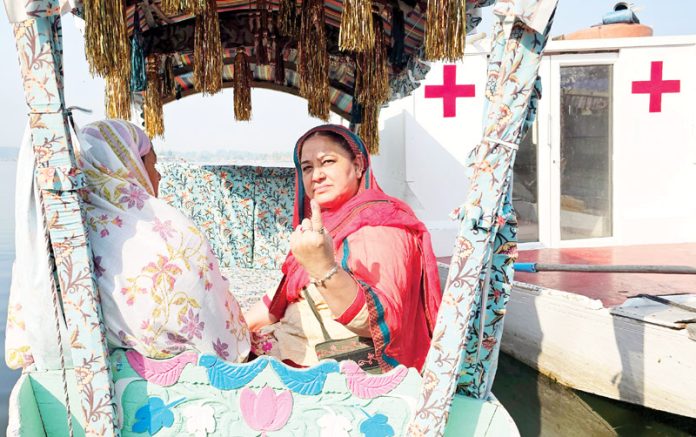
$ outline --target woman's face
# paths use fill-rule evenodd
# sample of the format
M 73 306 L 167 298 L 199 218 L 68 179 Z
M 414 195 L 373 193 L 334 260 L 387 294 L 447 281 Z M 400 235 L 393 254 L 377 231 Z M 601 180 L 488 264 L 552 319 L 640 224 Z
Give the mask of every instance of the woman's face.
M 302 147 L 300 162 L 304 188 L 308 198 L 316 200 L 323 209 L 330 209 L 339 207 L 358 192 L 359 182 L 363 172 L 361 160 L 351 158 L 350 154 L 332 139 L 322 136 L 314 136 L 307 140 Z
M 157 169 L 155 165 L 157 161 L 157 157 L 153 147 L 149 152 L 142 157 L 142 160 L 148 176 L 152 184 L 154 191 L 155 198 L 158 196 L 158 189 L 161 176 Z

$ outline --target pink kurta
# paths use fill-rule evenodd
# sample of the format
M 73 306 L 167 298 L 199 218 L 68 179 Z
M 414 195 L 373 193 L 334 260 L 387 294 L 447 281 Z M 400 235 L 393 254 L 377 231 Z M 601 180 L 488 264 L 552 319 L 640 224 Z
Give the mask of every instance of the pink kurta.
M 384 362 L 392 367 L 401 364 L 419 368 L 423 365 L 424 354 L 415 354 L 419 358 L 414 360 L 414 348 L 404 346 L 416 346 L 427 351 L 430 342 L 392 342 L 393 337 L 420 339 L 429 339 L 429 333 L 422 300 L 408 298 L 420 295 L 422 265 L 418 240 L 412 233 L 398 228 L 382 226 L 365 226 L 347 237 L 339 247 L 336 261 L 355 278 L 360 286 L 355 301 L 342 315 L 333 315 L 316 287 L 309 285 L 303 291 L 311 293 L 324 324 L 332 339 L 342 339 L 357 335 L 372 338 Z M 252 350 L 258 355 L 270 355 L 297 365 L 310 366 L 318 362 L 314 347 L 325 340 L 321 330 L 305 298 L 289 304 L 277 323 L 264 328 L 254 336 Z M 270 305 L 273 293 L 263 299 L 266 304 Z
M 359 137 L 344 127 L 336 125 L 323 125 L 312 129 L 299 139 L 295 149 L 296 183 L 293 222 L 294 228 L 311 215 L 309 198 L 304 191 L 300 162 L 302 145 L 306 139 L 319 132 L 339 136 L 352 151 L 356 159 L 364 163 L 364 172 L 358 181 L 358 193 L 338 207 L 322 210 L 322 222 L 333 240 L 336 260 L 344 270 L 354 277 L 359 286 L 359 292 L 355 301 L 344 313 L 331 322 L 355 325 L 355 317 L 366 309 L 369 332 L 375 344 L 375 356 L 382 370 L 386 371 L 400 364 L 421 369 L 430 345 L 431 335 L 442 296 L 436 262 L 428 230 L 405 202 L 385 194 L 378 185 L 371 168 L 369 154 Z M 309 283 L 309 275 L 290 252 L 282 268 L 284 276 L 268 305 L 270 313 L 283 323 L 302 323 L 302 320 L 286 320 L 288 312 L 294 305 L 303 304 L 302 292 Z

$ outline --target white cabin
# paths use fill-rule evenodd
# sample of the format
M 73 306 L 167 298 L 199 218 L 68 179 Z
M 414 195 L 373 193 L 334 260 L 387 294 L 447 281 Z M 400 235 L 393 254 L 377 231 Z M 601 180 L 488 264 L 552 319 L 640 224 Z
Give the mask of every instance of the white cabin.
M 519 239 L 528 247 L 575 247 L 661 243 L 696 242 L 696 112 L 691 105 L 696 101 L 696 35 L 681 36 L 549 41 L 539 72 L 544 87 L 536 123 L 521 146 L 515 166 L 514 197 L 519 222 Z M 450 256 L 458 225 L 447 217 L 450 211 L 464 201 L 468 188 L 463 176 L 466 156 L 481 138 L 486 69 L 490 41 L 482 40 L 469 45 L 464 61 L 454 64 L 434 63 L 424 83 L 409 97 L 392 103 L 381 112 L 381 155 L 374 158 L 375 173 L 386 192 L 407 200 L 431 231 L 437 256 Z M 427 93 L 446 97 L 425 97 Z

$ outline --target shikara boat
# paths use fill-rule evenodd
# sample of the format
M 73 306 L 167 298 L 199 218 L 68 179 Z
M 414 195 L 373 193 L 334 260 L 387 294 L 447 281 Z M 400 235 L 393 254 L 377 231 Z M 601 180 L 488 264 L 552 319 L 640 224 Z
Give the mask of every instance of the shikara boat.
M 511 265 L 504 252 L 515 244 L 510 202 L 512 165 L 517 147 L 533 120 L 540 91 L 536 72 L 547 38 L 557 0 L 500 1 L 494 6 L 497 19 L 490 59 L 489 90 L 482 141 L 471 157 L 470 198 L 456 213 L 461 226 L 430 350 L 422 373 L 399 365 L 385 375 L 366 375 L 354 362 L 325 360 L 310 369 L 292 369 L 273 359 L 260 358 L 244 364 L 228 363 L 218 357 L 188 352 L 167 360 L 151 360 L 131 350 L 110 348 L 106 341 L 79 192 L 85 181 L 76 165 L 70 127 L 71 111 L 63 93 L 63 50 L 60 15 L 69 11 L 85 19 L 86 54 L 93 73 L 106 78 L 108 116 L 129 119 L 141 114 L 148 135 L 162 135 L 162 103 L 194 93 L 212 94 L 227 86 L 234 87 L 235 119 L 248 120 L 251 112 L 250 87 L 265 87 L 307 97 L 309 114 L 326 119 L 331 110 L 352 122 L 373 153 L 379 149 L 377 122 L 381 106 L 414 90 L 428 68 L 423 59 L 455 59 L 463 55 L 464 36 L 480 22 L 478 9 L 495 3 L 489 0 L 459 2 L 441 1 L 349 2 L 285 1 L 108 1 L 5 0 L 5 6 L 14 27 L 36 160 L 36 176 L 56 280 L 51 296 L 34 296 L 37 302 L 53 302 L 53 313 L 27 322 L 27 329 L 59 343 L 60 366 L 43 369 L 28 364 L 11 394 L 9 435 L 26 436 L 101 435 L 363 435 L 367 436 L 418 435 L 518 435 L 510 416 L 491 394 L 507 297 L 498 292 L 509 289 Z

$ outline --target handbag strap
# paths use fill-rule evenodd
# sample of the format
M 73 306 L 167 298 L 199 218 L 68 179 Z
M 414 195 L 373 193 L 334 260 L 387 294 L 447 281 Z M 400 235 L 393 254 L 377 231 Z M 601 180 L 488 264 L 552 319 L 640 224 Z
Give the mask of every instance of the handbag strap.
M 304 291 L 304 296 L 307 301 L 312 312 L 316 318 L 319 323 L 325 341 L 332 340 L 316 307 L 315 303 L 309 291 L 306 288 Z

